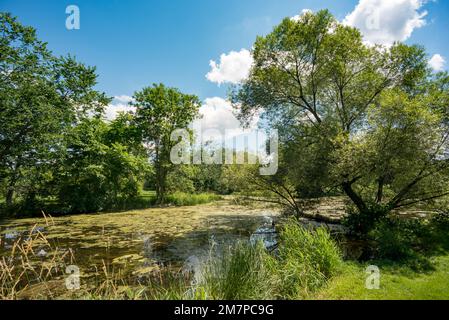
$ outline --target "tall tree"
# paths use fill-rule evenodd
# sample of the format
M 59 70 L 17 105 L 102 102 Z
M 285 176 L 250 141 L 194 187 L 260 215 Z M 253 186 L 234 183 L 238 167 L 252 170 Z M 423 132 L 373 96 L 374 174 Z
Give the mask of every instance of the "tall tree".
M 342 190 L 352 201 L 360 213 L 365 211 L 368 216 L 376 216 L 380 205 L 385 212 L 401 206 L 432 199 L 445 194 L 444 188 L 427 189 L 418 196 L 420 186 L 425 189 L 426 179 L 444 178 L 443 172 L 447 161 L 441 152 L 445 149 L 447 128 L 441 118 L 441 110 L 448 107 L 441 99 L 448 90 L 440 79 L 438 84 L 431 79 L 424 50 L 417 46 L 408 46 L 398 43 L 389 48 L 364 44 L 360 33 L 357 29 L 340 24 L 327 10 L 314 13 L 306 13 L 296 20 L 286 19 L 267 36 L 257 38 L 253 51 L 254 63 L 249 78 L 232 91 L 233 102 L 238 105 L 240 119 L 245 123 L 257 111 L 262 111 L 271 126 L 278 128 L 284 143 L 284 163 L 299 195 L 312 185 L 315 189 L 312 194 L 335 188 Z M 378 187 L 368 197 L 366 185 Z
M 140 128 L 143 140 L 154 163 L 156 191 L 157 195 L 157 202 L 160 204 L 164 203 L 167 189 L 167 180 L 168 174 L 174 169 L 170 159 L 171 148 L 178 142 L 171 140 L 171 135 L 174 130 L 181 129 L 187 129 L 188 125 L 197 117 L 200 105 L 198 97 L 194 95 L 183 94 L 178 89 L 165 87 L 163 84 L 155 84 L 151 87 L 147 87 L 140 91 L 134 94 L 134 101 L 132 104 L 136 107 L 135 120 L 136 127 Z
M 56 58 L 47 48 L 46 44 L 38 40 L 34 29 L 22 25 L 8 13 L 0 13 L 0 172 L 1 184 L 6 186 L 6 198 L 8 205 L 12 204 L 18 184 L 23 188 L 21 192 L 30 194 L 32 199 L 35 192 L 31 178 L 39 179 L 46 166 L 51 166 L 55 155 L 56 146 L 60 144 L 64 131 L 77 123 L 79 119 L 91 115 L 99 115 L 109 100 L 105 95 L 94 90 L 96 79 L 95 69 L 79 63 L 71 57 Z

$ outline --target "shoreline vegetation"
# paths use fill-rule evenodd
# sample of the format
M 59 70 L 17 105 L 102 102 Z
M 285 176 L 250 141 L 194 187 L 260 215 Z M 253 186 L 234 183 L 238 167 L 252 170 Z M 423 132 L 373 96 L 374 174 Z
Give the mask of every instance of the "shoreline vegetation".
M 290 219 L 282 229 L 280 239 L 281 244 L 274 254 L 267 251 L 261 242 L 250 243 L 237 241 L 231 246 L 220 247 L 217 242 L 209 245 L 209 251 L 204 260 L 195 265 L 190 265 L 179 268 L 155 268 L 149 272 L 146 278 L 136 281 L 125 267 L 121 269 L 107 264 L 103 261 L 103 267 L 90 283 L 96 285 L 71 293 L 63 288 L 64 271 L 67 266 L 76 262 L 76 257 L 71 250 L 65 251 L 53 246 L 54 240 L 48 240 L 39 227 L 35 226 L 30 230 L 26 240 L 20 239 L 13 243 L 10 256 L 3 256 L 0 266 L 1 299 L 56 299 L 61 298 L 94 299 L 261 299 L 289 298 L 296 299 L 319 287 L 336 272 L 342 262 L 340 251 L 326 230 L 321 228 L 314 231 L 309 231 Z M 54 219 L 45 217 L 47 224 L 55 224 Z M 49 256 L 42 257 L 39 252 L 45 249 Z M 23 262 L 18 265 L 14 262 L 18 259 Z M 314 252 L 320 246 L 320 253 Z
M 175 206 L 193 206 L 210 203 L 216 201 L 222 200 L 224 196 L 213 193 L 201 193 L 191 194 L 183 192 L 176 192 L 168 194 L 164 204 L 157 204 L 156 195 L 154 191 L 142 191 L 140 195 L 132 199 L 115 204 L 114 206 L 105 208 L 96 212 L 86 212 L 83 214 L 120 212 L 143 209 L 160 208 Z M 77 215 L 58 212 L 58 209 L 53 207 L 50 202 L 44 200 L 40 210 L 41 210 L 41 215 L 44 213 L 55 216 L 64 216 Z M 13 218 L 18 219 L 23 219 L 35 217 L 39 217 L 36 212 L 32 214 L 19 214 L 15 216 L 6 214 L 0 215 L 0 221 Z M 0 206 L 2 204 L 0 200 Z
M 223 247 L 213 242 L 206 245 L 208 253 L 192 264 L 158 265 L 149 266 L 139 277 L 133 272 L 132 255 L 128 256 L 128 262 L 119 264 L 104 260 L 97 264 L 97 272 L 82 279 L 83 285 L 80 290 L 70 291 L 65 288 L 66 267 L 77 262 L 76 252 L 64 249 L 59 236 L 51 237 L 51 226 L 63 222 L 46 215 L 38 221 L 42 224 L 22 229 L 25 233 L 12 244 L 10 255 L 3 255 L 0 264 L 0 299 L 185 299 L 189 300 L 216 299 L 238 300 L 267 299 L 447 299 L 447 269 L 449 262 L 449 244 L 446 236 L 449 225 L 446 220 L 434 219 L 427 222 L 431 224 L 432 234 L 417 236 L 429 238 L 415 240 L 414 244 L 404 244 L 402 239 L 386 238 L 386 233 L 381 236 L 388 243 L 388 247 L 377 246 L 378 253 L 372 253 L 371 259 L 351 258 L 344 253 L 348 245 L 339 234 L 324 225 L 299 223 L 296 219 L 282 215 L 277 217 L 278 244 L 275 251 L 267 250 L 261 242 L 249 242 L 247 237 Z M 370 265 L 377 265 L 381 271 L 381 284 L 379 290 L 366 289 L 367 269 Z M 205 206 L 219 207 L 228 202 L 236 202 L 228 198 Z M 418 247 L 419 243 L 427 243 L 430 238 L 433 243 L 432 247 Z M 257 202 L 252 204 L 259 212 L 263 207 Z M 401 251 L 413 246 L 415 250 L 405 253 Z M 106 217 L 109 213 L 100 213 L 99 217 Z M 161 210 L 178 210 L 174 207 Z M 192 210 L 200 210 L 198 206 Z

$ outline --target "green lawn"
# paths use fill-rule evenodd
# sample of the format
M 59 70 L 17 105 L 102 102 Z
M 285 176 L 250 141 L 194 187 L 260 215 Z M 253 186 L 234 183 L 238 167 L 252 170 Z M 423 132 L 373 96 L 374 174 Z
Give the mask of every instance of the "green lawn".
M 363 265 L 355 263 L 347 263 L 344 268 L 341 274 L 335 277 L 328 283 L 326 287 L 313 296 L 312 299 L 340 300 L 445 300 L 449 299 L 449 255 L 432 258 L 432 269 L 428 271 L 424 271 L 416 272 L 406 267 L 397 265 L 379 264 L 381 273 L 379 290 L 369 290 L 364 286 L 368 275 L 364 272 L 369 264 Z

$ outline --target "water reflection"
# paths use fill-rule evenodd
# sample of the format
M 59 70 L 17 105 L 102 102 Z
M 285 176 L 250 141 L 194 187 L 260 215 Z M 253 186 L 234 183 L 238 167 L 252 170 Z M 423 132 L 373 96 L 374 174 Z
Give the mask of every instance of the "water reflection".
M 264 216 L 264 224 L 260 227 L 251 235 L 250 240 L 251 244 L 255 244 L 261 241 L 266 249 L 271 250 L 275 249 L 278 243 L 278 236 L 273 218 L 269 216 Z

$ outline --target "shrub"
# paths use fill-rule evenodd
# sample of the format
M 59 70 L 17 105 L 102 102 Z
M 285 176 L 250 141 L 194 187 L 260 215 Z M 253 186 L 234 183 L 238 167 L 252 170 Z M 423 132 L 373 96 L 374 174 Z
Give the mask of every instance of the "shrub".
M 272 283 L 272 276 L 269 266 L 271 262 L 271 258 L 261 243 L 254 245 L 239 243 L 238 244 L 225 250 L 221 253 L 216 253 L 205 263 L 202 276 L 202 281 L 199 286 L 201 292 L 206 292 L 208 298 L 223 300 L 229 300 L 268 299 L 272 297 L 275 289 Z
M 308 230 L 303 227 L 299 223 L 292 220 L 283 229 L 281 233 L 279 250 L 275 271 L 278 275 L 280 298 L 295 299 L 319 288 L 331 277 L 338 271 L 342 263 L 341 253 L 337 245 L 326 228 L 320 228 L 314 231 Z
M 373 230 L 380 221 L 387 216 L 390 211 L 390 209 L 382 205 L 374 203 L 369 203 L 366 210 L 360 211 L 356 208 L 352 206 L 348 207 L 347 210 L 348 215 L 342 221 L 343 225 L 347 227 L 352 234 L 357 235 L 362 237 L 366 236 L 369 232 Z
M 449 212 L 445 211 L 441 211 L 436 214 L 432 216 L 430 223 L 436 230 L 444 232 L 449 232 Z
M 387 259 L 395 261 L 416 257 L 418 253 L 424 253 L 432 250 L 435 244 L 432 240 L 431 230 L 425 222 L 417 219 L 402 219 L 394 217 L 390 217 L 382 220 L 379 224 L 370 234 L 371 238 L 374 240 L 376 252 L 378 258 Z
M 445 251 L 449 250 L 449 236 L 448 238 L 449 230 L 449 212 L 445 211 L 440 211 L 440 212 L 432 216 L 429 223 L 430 227 L 433 237 L 432 241 L 436 247 Z

